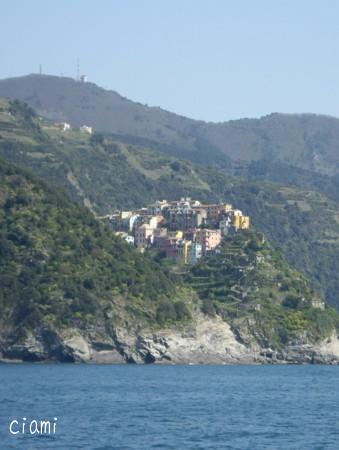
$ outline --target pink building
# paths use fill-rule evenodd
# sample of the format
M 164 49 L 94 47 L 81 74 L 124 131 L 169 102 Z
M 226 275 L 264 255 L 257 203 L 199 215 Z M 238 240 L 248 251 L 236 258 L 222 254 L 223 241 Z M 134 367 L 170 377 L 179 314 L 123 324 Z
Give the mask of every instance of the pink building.
M 195 237 L 196 243 L 200 244 L 202 247 L 202 252 L 204 255 L 210 251 L 214 249 L 220 244 L 221 240 L 221 233 L 219 229 L 215 230 L 216 229 L 196 229 L 195 232 Z

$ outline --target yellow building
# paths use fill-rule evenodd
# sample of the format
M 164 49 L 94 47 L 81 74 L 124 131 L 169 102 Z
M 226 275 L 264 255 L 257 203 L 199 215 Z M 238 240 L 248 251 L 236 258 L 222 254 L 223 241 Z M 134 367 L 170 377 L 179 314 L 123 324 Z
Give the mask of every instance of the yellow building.
M 188 264 L 189 263 L 189 259 L 191 247 L 191 241 L 187 241 L 185 240 L 183 241 L 182 256 L 182 260 L 184 264 Z
M 233 226 L 237 229 L 248 229 L 250 226 L 250 220 L 249 216 L 235 215 L 234 214 L 233 221 Z

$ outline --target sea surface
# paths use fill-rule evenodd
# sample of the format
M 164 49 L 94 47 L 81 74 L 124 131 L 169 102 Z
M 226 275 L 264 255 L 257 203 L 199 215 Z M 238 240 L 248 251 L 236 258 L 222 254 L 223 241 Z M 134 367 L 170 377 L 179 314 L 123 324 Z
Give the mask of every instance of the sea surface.
M 82 449 L 102 450 L 107 449 L 171 449 L 175 450 L 194 449 L 247 449 L 251 450 L 278 449 L 304 449 L 308 450 L 339 449 L 339 367 L 331 366 L 164 366 L 47 364 L 43 365 L 25 364 L 2 365 L 0 367 L 0 449 L 61 449 L 65 450 Z M 9 434 L 9 423 L 14 419 L 21 423 L 24 416 L 28 421 L 57 419 L 56 435 Z

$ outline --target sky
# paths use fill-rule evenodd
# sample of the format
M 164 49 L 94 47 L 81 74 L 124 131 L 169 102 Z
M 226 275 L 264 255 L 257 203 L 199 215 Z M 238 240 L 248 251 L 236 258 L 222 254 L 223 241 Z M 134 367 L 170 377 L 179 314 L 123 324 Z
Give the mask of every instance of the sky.
M 38 72 L 41 63 L 43 73 L 76 77 L 78 58 L 80 63 L 80 72 L 87 75 L 90 81 L 141 103 L 160 107 L 189 117 L 211 121 L 222 121 L 247 117 L 260 117 L 272 112 L 295 113 L 309 112 L 339 116 L 339 2 L 335 0 L 99 0 L 59 0 L 55 2 L 43 0 L 0 0 L 1 21 L 0 32 L 0 78 L 4 78 Z

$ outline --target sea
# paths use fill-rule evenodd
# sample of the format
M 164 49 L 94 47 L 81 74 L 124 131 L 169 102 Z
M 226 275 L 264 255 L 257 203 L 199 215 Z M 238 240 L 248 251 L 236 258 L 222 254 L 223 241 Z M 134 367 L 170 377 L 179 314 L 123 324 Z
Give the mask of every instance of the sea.
M 189 449 L 246 449 L 253 450 L 276 449 L 302 449 L 308 450 L 339 449 L 339 367 L 315 365 L 295 366 L 238 366 L 186 365 L 171 366 L 155 365 L 98 365 L 64 364 L 0 364 L 0 449 L 45 449 L 89 449 L 93 450 L 162 449 L 184 450 Z M 56 424 L 55 434 L 30 434 L 28 425 L 42 420 Z M 24 434 L 21 426 L 26 423 Z

